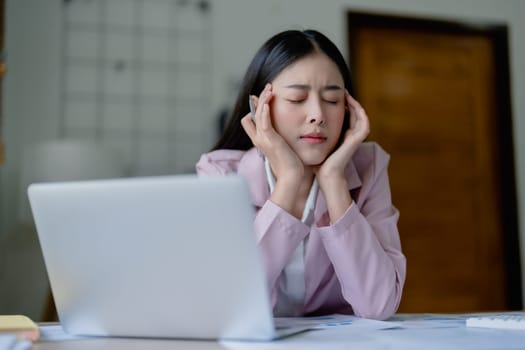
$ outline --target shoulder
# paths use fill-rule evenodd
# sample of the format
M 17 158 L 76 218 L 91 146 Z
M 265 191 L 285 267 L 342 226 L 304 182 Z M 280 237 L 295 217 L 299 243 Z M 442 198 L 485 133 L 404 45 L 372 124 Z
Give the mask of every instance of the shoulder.
M 353 163 L 358 173 L 362 176 L 368 177 L 369 176 L 375 177 L 379 173 L 387 167 L 391 156 L 376 142 L 371 141 L 369 142 L 363 142 L 357 149 L 352 158 Z
M 358 148 L 355 153 L 353 157 L 354 162 L 361 163 L 368 163 L 376 161 L 384 162 L 388 162 L 391 156 L 377 143 L 373 141 L 368 142 L 363 142 Z
M 221 149 L 202 154 L 196 165 L 196 170 L 198 174 L 225 174 L 237 172 L 238 166 L 241 159 L 245 155 L 246 151 L 237 150 Z

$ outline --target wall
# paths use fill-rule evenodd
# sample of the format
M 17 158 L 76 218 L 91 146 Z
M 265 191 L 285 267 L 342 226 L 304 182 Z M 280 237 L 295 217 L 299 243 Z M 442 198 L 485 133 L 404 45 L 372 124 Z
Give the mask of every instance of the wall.
M 282 29 L 295 28 L 303 29 L 311 27 L 321 30 L 334 40 L 343 53 L 347 54 L 346 23 L 346 11 L 350 9 L 394 15 L 411 16 L 447 20 L 454 20 L 473 25 L 480 23 L 497 24 L 506 24 L 509 28 L 510 35 L 509 39 L 514 142 L 520 242 L 521 247 L 523 304 L 525 304 L 525 138 L 519 136 L 525 135 L 525 100 L 522 96 L 525 86 L 525 24 L 522 19 L 525 14 L 525 2 L 518 0 L 443 0 L 439 1 L 427 0 L 343 0 L 321 1 L 309 0 L 267 1 L 220 0 L 215 15 L 214 64 L 218 68 L 214 70 L 214 102 L 217 103 L 226 96 L 220 94 L 222 84 L 233 76 L 240 76 L 239 67 L 245 67 L 258 46 L 271 34 Z M 490 200 L 489 193 L 486 200 Z
M 525 3 L 519 0 L 437 0 L 333 0 L 329 1 L 307 0 L 270 0 L 266 1 L 246 0 L 219 0 L 212 2 L 212 68 L 209 75 L 210 107 L 212 111 L 218 111 L 226 105 L 233 95 L 229 87 L 240 79 L 252 55 L 264 40 L 277 31 L 290 28 L 312 28 L 319 29 L 333 39 L 346 55 L 346 11 L 350 9 L 406 16 L 428 17 L 434 19 L 456 20 L 466 23 L 489 23 L 506 24 L 510 29 L 510 44 L 512 104 L 514 131 L 516 175 L 519 207 L 521 251 L 525 253 L 525 169 L 525 139 L 518 136 L 525 134 L 525 101 L 518 92 L 525 91 L 525 23 L 521 20 L 525 13 Z M 7 147 L 7 161 L 4 168 L 0 170 L 0 239 L 12 231 L 16 223 L 19 194 L 18 183 L 21 151 L 24 145 L 30 142 L 55 138 L 58 134 L 60 67 L 60 0 L 12 0 L 7 3 L 7 30 L 8 74 L 6 78 L 4 136 Z M 203 116 L 202 127 L 215 128 L 215 114 Z M 525 254 L 522 254 L 522 266 L 525 266 Z M 523 270 L 522 282 L 525 283 L 525 267 Z M 202 153 L 206 150 L 204 144 L 200 144 Z
M 6 160 L 0 171 L 0 314 L 21 312 L 36 318 L 46 298 L 46 281 L 34 233 L 30 228 L 18 224 L 18 209 L 20 189 L 19 174 L 21 159 L 21 151 L 24 145 L 42 140 L 52 139 L 57 136 L 59 85 L 59 57 L 60 49 L 58 32 L 60 34 L 59 2 L 19 1 L 6 1 L 6 51 L 7 71 L 4 88 L 4 123 L 3 136 L 6 148 Z

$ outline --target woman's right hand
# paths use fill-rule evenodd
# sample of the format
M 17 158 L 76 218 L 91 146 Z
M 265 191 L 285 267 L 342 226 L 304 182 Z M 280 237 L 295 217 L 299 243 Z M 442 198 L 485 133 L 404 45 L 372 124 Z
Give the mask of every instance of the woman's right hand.
M 269 103 L 273 97 L 271 84 L 267 84 L 258 99 L 254 95 L 255 115 L 255 123 L 251 117 L 251 113 L 242 118 L 241 124 L 255 146 L 269 161 L 276 178 L 293 177 L 302 178 L 304 171 L 304 166 L 300 159 L 282 137 L 274 129 L 271 121 Z
M 241 119 L 241 124 L 254 145 L 269 161 L 272 171 L 276 179 L 276 186 L 271 198 L 278 205 L 291 213 L 295 197 L 304 173 L 304 165 L 297 155 L 280 135 L 276 131 L 273 127 L 271 120 L 269 104 L 273 96 L 271 84 L 267 84 L 258 98 L 254 97 L 255 111 L 255 123 L 252 119 L 251 112 Z

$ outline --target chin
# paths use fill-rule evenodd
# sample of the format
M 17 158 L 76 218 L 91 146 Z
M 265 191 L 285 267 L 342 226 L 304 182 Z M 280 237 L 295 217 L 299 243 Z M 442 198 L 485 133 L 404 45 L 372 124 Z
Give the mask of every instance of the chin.
M 312 167 L 321 165 L 325 160 L 326 158 L 326 156 L 307 156 L 305 157 L 301 157 L 302 159 L 303 164 L 306 166 L 310 166 Z
M 305 148 L 301 149 L 299 148 L 294 150 L 301 160 L 305 166 L 310 166 L 312 167 L 321 165 L 327 158 L 329 155 L 332 148 L 328 149 L 328 147 L 317 147 L 315 148 Z

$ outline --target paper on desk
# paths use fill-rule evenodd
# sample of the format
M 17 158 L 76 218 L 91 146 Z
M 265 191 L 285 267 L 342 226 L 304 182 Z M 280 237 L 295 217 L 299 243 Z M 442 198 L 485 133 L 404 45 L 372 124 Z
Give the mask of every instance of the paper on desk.
M 32 344 L 31 341 L 27 340 L 21 340 L 17 339 L 16 335 L 12 334 L 2 334 L 4 335 L 0 335 L 0 350 L 26 350 L 30 349 Z
M 402 328 L 445 328 L 464 327 L 466 316 L 458 314 L 436 314 L 428 313 L 426 314 L 397 314 L 390 318 L 389 321 L 395 322 Z
M 332 315 L 309 317 L 289 317 L 275 318 L 276 326 L 293 327 L 309 327 L 313 329 L 324 329 L 338 327 L 348 326 L 364 328 L 372 330 L 373 329 L 377 330 L 380 329 L 387 329 L 400 326 L 400 324 L 396 322 L 390 322 L 367 319 L 349 315 L 334 314 Z
M 66 340 L 85 339 L 86 337 L 72 335 L 65 332 L 60 324 L 52 325 L 46 325 L 40 326 L 40 341 L 47 341 Z
M 0 335 L 0 350 L 9 350 L 13 349 L 14 345 L 16 342 L 16 336 L 12 335 Z

